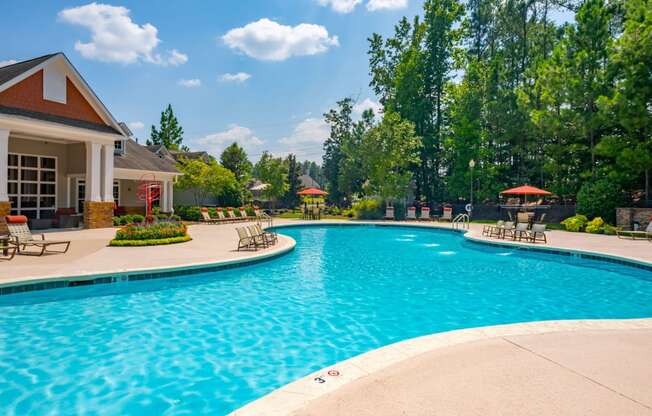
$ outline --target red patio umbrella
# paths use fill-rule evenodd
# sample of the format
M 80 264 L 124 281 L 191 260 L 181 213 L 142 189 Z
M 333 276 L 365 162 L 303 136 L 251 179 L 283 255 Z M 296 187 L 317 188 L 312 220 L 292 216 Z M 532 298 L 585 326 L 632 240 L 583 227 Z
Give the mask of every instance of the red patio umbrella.
M 552 195 L 552 193 L 533 186 L 527 185 L 523 185 L 518 187 L 513 188 L 502 191 L 500 194 L 517 195 L 530 195 L 545 196 Z
M 304 196 L 323 196 L 328 195 L 328 193 L 317 188 L 307 188 L 297 193 L 297 195 Z

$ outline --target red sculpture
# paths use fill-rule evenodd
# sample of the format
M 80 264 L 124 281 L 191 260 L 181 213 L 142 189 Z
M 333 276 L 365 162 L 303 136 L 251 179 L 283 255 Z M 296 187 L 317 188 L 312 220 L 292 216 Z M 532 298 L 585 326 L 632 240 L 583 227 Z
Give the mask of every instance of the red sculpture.
M 153 174 L 145 174 L 140 179 L 136 194 L 139 200 L 145 201 L 146 205 L 146 217 L 150 218 L 152 214 L 152 205 L 154 201 L 160 200 L 161 192 L 161 183 L 157 181 Z

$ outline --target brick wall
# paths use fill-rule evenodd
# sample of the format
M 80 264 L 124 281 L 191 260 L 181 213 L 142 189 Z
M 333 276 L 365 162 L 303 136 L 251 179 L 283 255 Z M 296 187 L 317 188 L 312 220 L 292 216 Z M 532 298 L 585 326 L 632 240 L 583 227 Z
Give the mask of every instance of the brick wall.
M 620 227 L 630 227 L 633 222 L 638 222 L 644 230 L 649 223 L 652 216 L 652 208 L 617 208 L 616 213 L 617 225 Z
M 43 98 L 43 69 L 4 91 L 0 95 L 0 105 L 38 112 L 45 113 L 98 124 L 105 124 L 99 116 L 70 80 L 66 78 L 66 96 L 67 94 L 66 104 L 45 100 Z

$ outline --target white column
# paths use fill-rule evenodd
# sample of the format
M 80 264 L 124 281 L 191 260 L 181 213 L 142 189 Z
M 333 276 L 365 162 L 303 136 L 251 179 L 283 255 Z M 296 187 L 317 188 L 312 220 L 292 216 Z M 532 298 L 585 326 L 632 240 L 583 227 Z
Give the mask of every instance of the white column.
M 173 212 L 174 208 L 173 201 L 173 180 L 172 182 L 171 180 L 166 182 L 167 192 L 167 200 L 168 204 L 166 212 Z
M 113 202 L 113 192 L 114 170 L 114 145 L 102 145 L 102 163 L 103 171 L 101 175 L 102 181 L 102 201 L 107 202 Z
M 163 212 L 168 212 L 168 189 L 167 185 L 168 181 L 161 181 L 161 185 L 160 183 L 161 188 L 160 209 Z
M 71 178 L 72 177 L 68 176 L 66 178 L 66 208 L 70 208 L 72 207 L 71 202 Z
M 87 142 L 86 145 L 86 165 L 85 188 L 85 200 L 97 202 L 101 201 L 101 151 L 102 145 L 97 143 Z
M 8 195 L 8 150 L 9 130 L 4 129 L 0 129 L 0 202 L 6 202 L 9 200 Z

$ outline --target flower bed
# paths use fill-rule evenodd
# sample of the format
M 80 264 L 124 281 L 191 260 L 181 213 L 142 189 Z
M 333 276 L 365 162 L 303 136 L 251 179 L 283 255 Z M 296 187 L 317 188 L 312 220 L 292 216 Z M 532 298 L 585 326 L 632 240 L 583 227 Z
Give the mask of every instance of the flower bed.
M 176 222 L 165 222 L 146 225 L 138 225 L 132 224 L 122 227 L 116 232 L 116 236 L 110 243 L 111 246 L 145 246 L 171 244 L 190 241 L 191 237 L 187 233 L 187 228 L 184 224 Z

